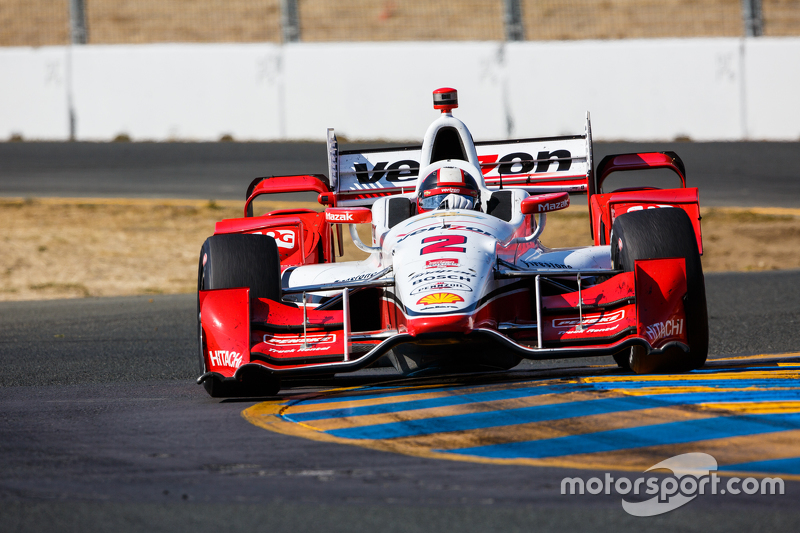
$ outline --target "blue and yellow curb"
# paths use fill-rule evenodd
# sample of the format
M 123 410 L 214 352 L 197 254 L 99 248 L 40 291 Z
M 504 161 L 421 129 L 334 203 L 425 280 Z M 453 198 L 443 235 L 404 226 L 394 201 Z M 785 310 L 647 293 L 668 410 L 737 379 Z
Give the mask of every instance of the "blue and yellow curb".
M 607 367 L 586 367 L 576 372 L 540 377 L 524 372 L 471 376 L 440 382 L 404 380 L 395 384 L 334 389 L 284 400 L 263 402 L 246 409 L 241 415 L 252 424 L 277 433 L 324 442 L 351 445 L 419 457 L 484 463 L 641 472 L 670 456 L 692 452 L 705 452 L 717 458 L 721 474 L 759 476 L 779 475 L 785 479 L 800 480 L 800 353 L 741 357 L 711 360 L 705 368 L 687 374 L 638 376 Z

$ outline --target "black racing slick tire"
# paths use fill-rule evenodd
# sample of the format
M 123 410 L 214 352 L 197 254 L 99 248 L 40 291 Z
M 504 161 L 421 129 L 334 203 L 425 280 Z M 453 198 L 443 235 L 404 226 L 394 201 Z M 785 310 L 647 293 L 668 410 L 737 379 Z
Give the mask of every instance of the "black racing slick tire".
M 633 272 L 635 260 L 684 257 L 686 264 L 687 293 L 684 299 L 687 337 L 689 348 L 688 354 L 679 348 L 669 349 L 661 354 L 648 354 L 644 347 L 637 346 L 628 351 L 617 354 L 614 358 L 622 368 L 628 368 L 639 374 L 688 371 L 702 367 L 706 361 L 709 341 L 707 308 L 703 270 L 694 229 L 687 213 L 679 208 L 658 208 L 631 212 L 618 216 L 613 223 L 611 238 L 611 252 L 614 268 Z
M 198 296 L 197 307 L 199 355 L 200 369 L 203 374 L 208 371 L 204 334 L 200 314 L 199 291 L 204 290 L 249 287 L 251 299 L 261 298 L 279 301 L 281 296 L 280 275 L 280 260 L 276 243 L 272 237 L 261 235 L 248 235 L 231 234 L 210 236 L 201 247 L 198 271 Z M 213 397 L 250 396 L 270 396 L 277 393 L 280 386 L 279 379 L 265 370 L 254 368 L 247 372 L 243 372 L 239 380 L 222 380 L 214 378 L 206 379 L 203 384 L 207 392 Z

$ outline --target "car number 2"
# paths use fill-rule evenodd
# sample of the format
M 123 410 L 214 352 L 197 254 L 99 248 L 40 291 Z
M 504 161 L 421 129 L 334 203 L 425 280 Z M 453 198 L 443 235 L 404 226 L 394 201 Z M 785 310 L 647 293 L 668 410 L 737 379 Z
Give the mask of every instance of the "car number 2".
M 421 241 L 424 244 L 431 243 L 421 248 L 420 255 L 424 255 L 432 253 L 465 253 L 466 251 L 465 247 L 455 246 L 455 245 L 467 243 L 467 237 L 459 235 L 449 235 L 445 236 L 433 236 L 425 238 Z

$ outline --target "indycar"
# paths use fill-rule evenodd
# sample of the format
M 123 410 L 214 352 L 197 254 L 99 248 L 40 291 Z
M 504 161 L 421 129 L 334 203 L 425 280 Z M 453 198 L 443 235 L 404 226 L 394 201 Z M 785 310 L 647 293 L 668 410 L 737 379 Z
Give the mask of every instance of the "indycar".
M 389 364 L 404 374 L 437 371 L 509 370 L 524 359 L 556 359 L 611 355 L 621 368 L 638 373 L 689 371 L 704 366 L 708 348 L 708 323 L 704 282 L 698 189 L 687 187 L 685 165 L 673 151 L 609 155 L 594 166 L 590 115 L 581 135 L 475 142 L 467 126 L 453 114 L 458 105 L 457 90 L 444 87 L 433 92 L 434 108 L 442 112 L 426 130 L 421 146 L 341 151 L 333 129 L 327 129 L 328 175 L 303 175 L 256 178 L 247 189 L 243 217 L 220 221 L 201 248 L 198 273 L 198 333 L 201 374 L 197 381 L 212 396 L 273 395 L 294 378 L 326 376 Z M 573 194 L 587 195 L 592 247 L 549 248 L 540 243 L 548 213 L 567 208 Z M 678 188 L 632 187 L 606 192 L 602 187 L 611 173 L 666 168 L 681 181 Z M 254 214 L 253 201 L 264 194 L 314 192 L 320 209 L 291 209 Z M 363 261 L 341 261 L 344 224 L 354 244 L 369 255 Z M 371 224 L 371 242 L 363 243 L 356 230 L 358 224 Z

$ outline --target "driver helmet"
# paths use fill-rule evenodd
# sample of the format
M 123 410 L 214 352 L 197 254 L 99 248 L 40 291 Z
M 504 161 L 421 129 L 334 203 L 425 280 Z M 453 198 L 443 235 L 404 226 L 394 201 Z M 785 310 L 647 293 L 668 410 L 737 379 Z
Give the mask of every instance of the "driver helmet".
M 425 177 L 419 189 L 417 201 L 418 212 L 423 213 L 437 209 L 463 209 L 480 210 L 480 192 L 475 179 L 468 173 L 458 168 L 445 166 L 433 171 Z

